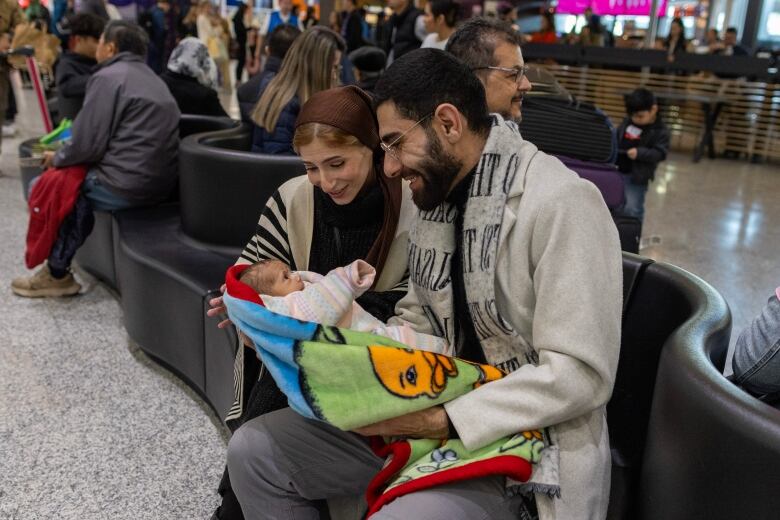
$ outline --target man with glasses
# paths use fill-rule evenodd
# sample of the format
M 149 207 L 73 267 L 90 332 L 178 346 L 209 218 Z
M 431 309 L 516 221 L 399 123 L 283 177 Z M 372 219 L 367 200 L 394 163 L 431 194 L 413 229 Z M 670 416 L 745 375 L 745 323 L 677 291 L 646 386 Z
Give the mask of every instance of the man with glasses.
M 618 359 L 622 304 L 621 251 L 615 226 L 598 190 L 520 136 L 516 124 L 488 113 L 484 89 L 469 68 L 449 54 L 436 49 L 419 49 L 396 61 L 376 84 L 375 95 L 386 176 L 401 176 L 409 183 L 418 211 L 409 233 L 409 294 L 397 305 L 397 319 L 419 331 L 447 338 L 461 359 L 491 364 L 508 374 L 444 404 L 348 432 L 281 410 L 248 422 L 233 435 L 228 448 L 230 474 L 243 508 L 264 512 L 263 519 L 317 519 L 316 500 L 364 493 L 368 482 L 384 465 L 369 449 L 368 436 L 400 436 L 432 439 L 459 438 L 468 450 L 483 448 L 506 436 L 533 429 L 543 430 L 546 447 L 528 482 L 513 482 L 500 467 L 491 468 L 483 477 L 443 483 L 400 496 L 371 516 L 372 520 L 416 519 L 437 520 L 534 520 L 593 519 L 606 517 L 611 467 L 605 408 L 611 393 Z
M 463 62 L 475 73 L 484 86 L 486 92 L 488 108 L 491 113 L 499 113 L 505 118 L 520 121 L 523 97 L 532 87 L 526 75 L 527 68 L 524 62 L 520 46 L 522 37 L 507 23 L 499 20 L 486 18 L 472 18 L 464 23 L 450 36 L 446 50 Z

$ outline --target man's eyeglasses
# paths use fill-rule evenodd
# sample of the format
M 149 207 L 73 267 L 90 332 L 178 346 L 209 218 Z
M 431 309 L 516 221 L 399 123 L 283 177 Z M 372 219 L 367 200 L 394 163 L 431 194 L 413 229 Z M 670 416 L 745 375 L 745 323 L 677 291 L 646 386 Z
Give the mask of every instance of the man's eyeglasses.
M 399 152 L 398 148 L 398 144 L 402 138 L 423 122 L 426 119 L 432 116 L 434 114 L 428 114 L 419 120 L 412 126 L 397 137 L 389 144 L 380 141 L 380 146 L 384 152 L 396 161 L 400 162 Z
M 503 72 L 507 74 L 507 78 L 510 79 L 511 78 L 519 85 L 527 74 L 530 67 L 525 65 L 521 66 L 512 68 L 493 66 L 476 67 L 471 69 L 472 71 L 485 70 L 494 70 Z

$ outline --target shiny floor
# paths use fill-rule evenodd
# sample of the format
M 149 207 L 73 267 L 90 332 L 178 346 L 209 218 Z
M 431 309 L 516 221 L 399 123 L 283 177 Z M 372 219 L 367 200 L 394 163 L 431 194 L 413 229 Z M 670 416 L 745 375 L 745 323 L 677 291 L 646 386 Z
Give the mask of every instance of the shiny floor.
M 146 358 L 126 336 L 117 299 L 83 273 L 78 276 L 86 285 L 85 293 L 76 298 L 44 301 L 13 298 L 8 287 L 12 277 L 24 274 L 23 255 L 27 216 L 20 185 L 16 150 L 20 141 L 43 132 L 30 90 L 22 93 L 16 138 L 3 140 L 0 162 L 0 267 L 0 425 L 0 519 L 179 519 L 208 518 L 217 503 L 216 487 L 224 464 L 226 434 L 213 414 L 187 387 Z M 735 333 L 746 325 L 780 283 L 780 167 L 720 159 L 693 164 L 689 154 L 673 154 L 661 168 L 648 194 L 643 255 L 681 266 L 708 281 L 725 296 L 733 312 Z M 231 113 L 236 109 L 234 100 L 230 100 Z
M 760 311 L 780 283 L 780 164 L 751 164 L 745 161 L 720 159 L 712 160 L 704 159 L 698 164 L 693 163 L 689 154 L 675 153 L 659 167 L 656 181 L 651 185 L 647 198 L 647 212 L 643 232 L 645 246 L 639 253 L 657 260 L 672 263 L 699 276 L 716 288 L 726 299 L 733 314 L 732 348 L 739 333 Z M 726 372 L 731 373 L 729 360 Z
M 208 407 L 193 391 L 144 355 L 126 334 L 118 300 L 87 274 L 76 272 L 85 290 L 76 298 L 33 300 L 14 297 L 9 289 L 11 278 L 27 273 L 23 264 L 27 214 L 19 177 L 17 147 L 22 140 L 44 132 L 31 91 L 22 91 L 16 139 L 3 139 L 0 161 L 0 283 L 0 491 L 0 520 L 183 520 L 208 519 L 218 504 L 217 489 L 225 463 L 227 431 Z

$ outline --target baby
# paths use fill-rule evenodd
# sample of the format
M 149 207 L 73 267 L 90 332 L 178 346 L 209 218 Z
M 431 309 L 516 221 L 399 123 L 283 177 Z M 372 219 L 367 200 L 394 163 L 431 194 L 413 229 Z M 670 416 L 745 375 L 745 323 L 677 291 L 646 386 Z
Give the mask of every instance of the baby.
M 430 335 L 417 333 L 407 325 L 399 326 L 388 326 L 360 307 L 354 300 L 370 288 L 376 275 L 375 269 L 364 261 L 358 260 L 345 267 L 334 269 L 324 276 L 308 271 L 293 272 L 288 265 L 279 260 L 263 260 L 254 264 L 241 273 L 240 280 L 258 292 L 266 307 L 274 312 L 299 319 L 331 326 L 337 326 L 388 337 L 415 349 L 451 355 L 448 343 L 442 338 Z

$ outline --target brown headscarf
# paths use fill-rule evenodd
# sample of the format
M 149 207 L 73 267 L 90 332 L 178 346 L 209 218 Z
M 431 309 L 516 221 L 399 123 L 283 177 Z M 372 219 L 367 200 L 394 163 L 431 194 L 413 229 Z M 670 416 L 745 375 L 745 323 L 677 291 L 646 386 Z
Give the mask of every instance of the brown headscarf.
M 301 108 L 296 123 L 296 128 L 309 123 L 319 123 L 337 128 L 355 137 L 363 144 L 374 152 L 374 166 L 377 181 L 380 185 L 384 200 L 383 222 L 379 234 L 364 260 L 376 268 L 377 274 L 374 284 L 379 280 L 396 233 L 400 213 L 402 196 L 400 175 L 392 179 L 385 176 L 383 170 L 383 154 L 379 145 L 378 124 L 372 105 L 370 95 L 356 86 L 345 86 L 315 93 Z

